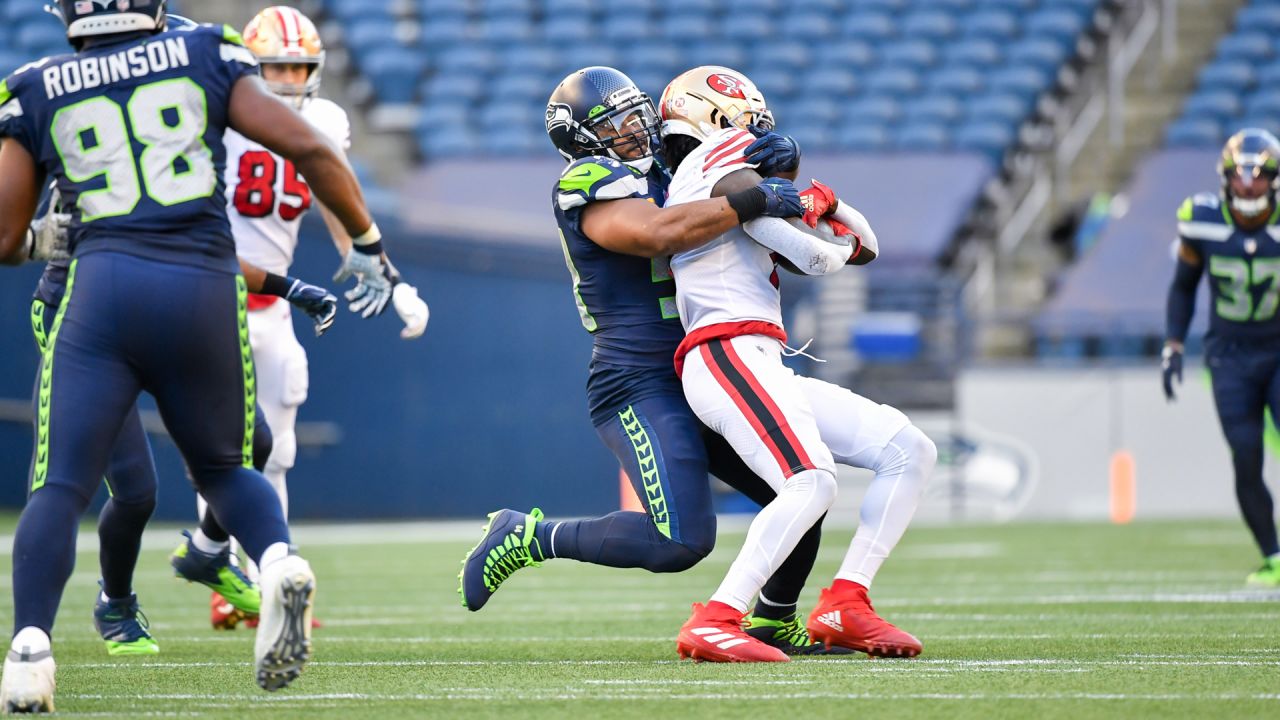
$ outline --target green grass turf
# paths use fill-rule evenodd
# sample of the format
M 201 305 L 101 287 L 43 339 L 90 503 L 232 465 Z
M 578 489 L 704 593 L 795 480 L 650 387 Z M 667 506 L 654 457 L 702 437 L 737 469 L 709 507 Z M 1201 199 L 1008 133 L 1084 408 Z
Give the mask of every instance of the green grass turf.
M 169 577 L 163 549 L 145 551 L 137 586 L 163 652 L 154 658 L 109 658 L 90 626 L 90 609 L 97 577 L 93 550 L 81 553 L 56 629 L 55 653 L 59 664 L 57 705 L 61 712 L 134 717 L 149 716 L 350 718 L 355 717 L 691 717 L 706 718 L 857 717 L 1034 718 L 1063 717 L 1279 717 L 1280 708 L 1280 594 L 1244 590 L 1242 578 L 1256 563 L 1250 540 L 1237 522 L 1161 522 L 1127 526 L 1044 524 L 913 529 L 881 573 L 872 594 L 882 614 L 922 638 L 926 653 L 916 660 L 798 660 L 785 665 L 725 666 L 676 661 L 673 638 L 693 602 L 711 593 L 741 541 L 741 533 L 725 533 L 715 554 L 690 573 L 662 576 L 556 561 L 518 573 L 480 614 L 463 611 L 454 592 L 459 560 L 474 536 L 453 526 L 365 536 L 362 545 L 342 545 L 325 529 L 299 535 L 319 578 L 318 615 L 327 625 L 315 633 L 315 659 L 295 686 L 270 696 L 253 685 L 250 632 L 215 633 L 207 627 L 207 593 Z M 810 608 L 844 553 L 851 531 L 831 530 L 803 603 Z M 11 600 L 7 590 L 0 601 L 0 621 L 11 622 Z M 0 559 L 8 583 L 9 556 Z

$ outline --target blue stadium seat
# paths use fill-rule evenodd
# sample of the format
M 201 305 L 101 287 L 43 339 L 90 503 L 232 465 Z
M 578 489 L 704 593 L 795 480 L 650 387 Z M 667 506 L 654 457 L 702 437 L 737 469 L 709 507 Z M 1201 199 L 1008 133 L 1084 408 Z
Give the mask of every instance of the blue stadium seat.
M 887 148 L 889 144 L 889 134 L 884 126 L 876 124 L 858 124 L 841 127 L 835 134 L 835 145 L 843 150 L 859 152 L 868 152 L 881 151 Z
M 938 92 L 954 94 L 963 96 L 979 92 L 986 87 L 986 74 L 973 67 L 947 65 L 934 72 L 927 75 L 927 90 L 932 93 Z
M 1261 87 L 1268 88 L 1280 89 L 1280 62 L 1273 61 L 1272 63 L 1259 67 L 1256 74 L 1256 80 Z
M 662 6 L 663 12 L 669 15 L 685 13 L 691 13 L 703 15 L 712 15 L 719 9 L 717 0 L 662 0 L 658 3 Z
M 422 83 L 420 93 L 429 109 L 438 105 L 459 104 L 468 104 L 477 100 L 485 94 L 489 83 L 484 76 L 456 73 L 437 73 Z
M 951 14 L 942 11 L 925 9 L 912 12 L 905 16 L 901 22 L 901 33 L 904 38 L 917 38 L 934 41 L 939 41 L 953 36 L 957 30 L 957 22 Z
M 789 125 L 786 129 L 787 133 L 793 136 L 803 148 L 815 150 L 823 150 L 833 145 L 834 138 L 830 126 L 826 124 L 810 123 L 798 123 L 800 124 Z
M 1274 91 L 1261 91 L 1246 98 L 1244 105 L 1244 114 L 1249 116 L 1264 115 L 1280 115 L 1280 92 Z
M 65 26 L 50 17 L 29 22 L 20 26 L 14 36 L 15 46 L 32 54 L 32 59 L 56 52 L 70 52 L 71 48 L 67 43 Z
M 947 150 L 950 144 L 950 133 L 945 125 L 924 123 L 908 123 L 892 133 L 891 144 L 895 149 L 912 152 L 941 152 Z
M 593 8 L 596 4 L 590 0 L 543 0 L 545 17 L 558 17 L 575 14 L 588 15 L 592 14 Z M 446 0 L 456 6 L 459 0 Z M 634 7 L 634 2 L 630 6 Z
M 1039 4 L 1039 0 L 977 0 L 976 7 L 985 9 L 989 8 L 1005 10 L 1021 14 L 1026 13 L 1036 8 Z
M 1222 141 L 1222 125 L 1216 120 L 1205 118 L 1183 118 L 1171 124 L 1165 131 L 1165 145 L 1171 147 L 1218 147 Z
M 994 65 L 999 62 L 1002 54 L 999 43 L 987 38 L 970 38 L 949 42 L 942 50 L 942 62 L 945 67 L 956 65 Z
M 856 91 L 859 85 L 859 78 L 854 72 L 836 67 L 824 67 L 816 70 L 805 78 L 804 89 L 825 96 L 847 97 Z
M 889 97 L 901 97 L 916 93 L 919 89 L 921 84 L 919 75 L 914 71 L 904 68 L 882 68 L 876 71 L 868 73 L 864 79 L 866 92 L 874 94 L 883 94 Z
M 1242 102 L 1237 94 L 1227 91 L 1207 91 L 1196 93 L 1186 99 L 1183 106 L 1183 116 L 1188 117 L 1203 117 L 1222 121 L 1239 115 L 1242 108 Z
M 678 73 L 684 71 L 690 63 L 683 61 L 679 46 L 667 40 L 654 40 L 625 45 L 623 66 L 628 72 L 644 70 L 656 72 L 660 71 L 668 76 L 664 83 L 675 77 Z M 713 62 L 696 64 L 718 64 Z
M 418 82 L 427 68 L 427 59 L 424 55 L 401 48 L 390 47 L 370 52 L 361 62 L 361 69 L 371 84 L 378 100 L 387 103 L 407 103 L 413 101 Z
M 797 11 L 802 10 L 810 11 L 824 14 L 828 16 L 832 16 L 837 15 L 848 7 L 849 3 L 845 0 L 806 0 L 802 3 L 796 3 L 796 5 L 802 5 L 802 8 L 796 8 Z M 722 1 L 722 5 L 728 4 L 731 8 L 737 6 L 738 3 L 734 0 L 728 0 L 727 4 Z
M 847 39 L 818 47 L 816 52 L 818 65 L 840 67 L 850 69 L 860 69 L 868 67 L 876 61 L 876 51 L 869 42 Z
M 464 44 L 454 47 L 451 51 L 440 54 L 437 66 L 440 72 L 459 72 L 473 74 L 483 74 L 494 71 L 499 66 L 499 58 L 488 46 Z
M 1028 96 L 1034 96 L 1038 95 L 1049 87 L 1052 75 L 1040 69 L 1031 67 L 1007 67 L 990 74 L 987 79 L 987 87 L 993 91 L 1006 92 Z
M 782 7 L 784 0 L 733 0 L 734 4 L 735 12 L 774 13 Z
M 920 70 L 929 68 L 936 64 L 938 59 L 938 54 L 935 44 L 925 41 L 901 40 L 887 44 L 882 48 L 881 55 L 882 62 L 891 67 L 905 67 Z
M 698 42 L 712 35 L 715 27 L 710 15 L 685 13 L 683 14 L 666 16 L 661 22 L 658 35 L 678 42 Z
M 428 17 L 421 27 L 421 41 L 428 46 L 453 42 L 469 37 L 471 33 L 471 25 L 464 17 L 455 15 L 436 17 Z
M 966 117 L 972 122 L 987 121 L 996 121 L 1010 125 L 1021 123 L 1027 116 L 1030 110 L 1030 104 L 1022 97 L 1010 94 L 1001 93 L 986 95 L 971 99 L 966 103 L 965 112 Z
M 802 42 L 778 42 L 771 45 L 768 50 L 757 54 L 755 58 L 758 63 L 762 63 L 796 71 L 801 71 L 809 69 L 812 61 L 812 52 L 809 46 Z
M 359 54 L 371 48 L 378 48 L 386 45 L 388 40 L 396 37 L 396 22 L 388 18 L 361 18 L 352 22 L 346 30 L 343 39 L 348 48 Z
M 928 7 L 934 7 L 941 10 L 945 10 L 953 13 L 957 13 L 970 10 L 975 6 L 976 0 L 933 0 Z
M 345 2 L 333 3 L 327 7 L 335 16 L 347 20 L 353 20 L 358 18 L 379 17 L 391 18 L 391 12 L 388 4 L 382 0 L 346 0 Z
M 486 136 L 483 150 L 485 154 L 501 156 L 522 155 L 530 155 L 539 150 L 553 152 L 553 147 L 544 135 L 529 132 L 508 131 L 493 133 Z
M 1224 37 L 1217 43 L 1216 58 L 1220 60 L 1237 60 L 1254 63 L 1266 62 L 1274 57 L 1275 51 L 1272 38 L 1266 33 L 1260 32 L 1237 32 Z
M 732 14 L 724 19 L 719 23 L 720 37 L 740 39 L 747 42 L 758 41 L 764 38 L 773 36 L 776 32 L 773 22 L 767 15 L 743 12 Z
M 650 69 L 631 70 L 628 75 L 637 86 L 657 103 L 666 85 L 673 78 L 673 74 L 664 70 L 650 68 Z
M 853 115 L 846 109 L 846 103 L 829 96 L 806 96 L 789 103 L 786 108 L 777 118 L 781 128 L 788 130 L 793 122 L 804 122 L 812 124 L 830 124 L 843 117 L 849 117 Z
M 423 154 L 428 160 L 470 156 L 476 154 L 481 148 L 477 134 L 467 129 L 463 128 L 448 132 L 436 133 L 430 133 L 419 135 L 419 147 Z
M 907 101 L 904 105 L 904 120 L 910 124 L 920 124 L 953 123 L 961 114 L 963 105 L 955 96 L 941 94 L 931 94 Z
M 841 24 L 843 37 L 852 39 L 878 42 L 883 41 L 896 35 L 896 24 L 891 15 L 878 12 L 865 12 L 859 11 L 846 16 Z
M 56 20 L 44 12 L 42 8 L 43 3 L 31 1 L 16 0 L 0 3 L 0 20 L 11 27 L 30 21 L 44 20 L 57 24 Z
M 490 97 L 495 101 L 503 101 L 515 104 L 529 105 L 535 103 L 542 104 L 550 94 L 553 89 L 542 74 L 525 73 L 523 74 L 504 74 L 495 78 L 489 90 Z
M 782 20 L 781 33 L 782 37 L 799 39 L 810 43 L 822 41 L 834 35 L 838 29 L 838 25 L 830 13 L 811 11 L 807 6 L 804 10 L 786 14 Z
M 1280 114 L 1247 115 L 1241 119 L 1230 123 L 1226 126 L 1230 132 L 1245 128 L 1260 128 L 1276 134 L 1280 135 Z
M 499 52 L 499 66 L 502 72 L 508 72 L 526 69 L 552 75 L 564 75 L 568 70 L 563 64 L 558 53 L 550 47 L 543 45 L 526 45 L 515 43 L 503 47 Z
M 1204 66 L 1197 75 L 1197 83 L 1200 88 L 1213 89 L 1223 89 L 1241 92 L 1255 85 L 1257 74 L 1252 63 L 1237 61 L 1217 61 Z
M 896 121 L 902 117 L 903 112 L 901 104 L 890 98 L 873 95 L 848 102 L 844 108 L 844 113 L 847 117 L 854 118 L 864 121 L 872 121 L 886 126 Z
M 953 147 L 958 150 L 967 150 L 981 152 L 990 156 L 998 161 L 1012 145 L 1016 137 L 1012 128 L 1007 124 L 996 122 L 977 122 L 960 126 L 956 131 L 953 137 Z
M 889 13 L 896 13 L 904 9 L 912 0 L 860 0 L 855 3 L 850 3 L 855 9 L 860 10 L 866 9 Z
M 680 59 L 676 64 L 679 71 L 703 65 L 719 65 L 739 70 L 745 66 L 748 61 L 748 53 L 741 43 L 722 41 L 710 41 L 703 43 L 697 43 L 685 48 L 675 48 L 675 52 Z
M 1056 41 L 1043 38 L 1027 38 L 1017 42 L 1008 48 L 1006 62 L 1010 65 L 1018 66 L 1025 65 L 1036 67 L 1048 71 L 1056 70 L 1068 57 L 1068 52 L 1065 46 Z
M 610 15 L 604 22 L 601 28 L 601 32 L 606 39 L 613 41 L 631 41 L 644 40 L 650 38 L 655 34 L 652 21 L 646 14 L 638 13 Z
M 1280 4 L 1273 5 L 1257 4 L 1243 6 L 1236 15 L 1236 27 L 1267 32 L 1273 35 L 1280 34 Z
M 1084 28 L 1084 20 L 1079 14 L 1069 9 L 1057 9 L 1051 8 L 1031 14 L 1026 18 L 1023 27 L 1024 35 L 1029 36 L 1047 37 L 1065 44 L 1076 40 Z
M 520 16 L 529 16 L 536 10 L 536 3 L 532 0 L 485 0 L 482 7 L 484 13 L 489 16 L 505 15 Z
M 964 37 L 990 39 L 999 42 L 1003 42 L 1015 36 L 1018 31 L 1018 22 L 1016 16 L 1009 12 L 1000 10 L 982 10 L 967 17 L 961 25 L 961 32 Z
M 420 111 L 417 123 L 417 132 L 419 136 L 430 133 L 443 132 L 468 126 L 470 119 L 471 111 L 468 105 L 460 103 L 440 103 L 438 104 L 429 104 Z
M 549 19 L 540 25 L 540 36 L 552 44 L 568 43 L 581 41 L 589 39 L 593 33 L 594 27 L 590 19 L 582 15 L 569 15 Z
M 588 43 L 574 43 L 565 46 L 561 59 L 563 68 L 575 69 L 598 65 L 615 67 L 619 65 L 620 55 L 617 49 L 611 45 Z
M 30 58 L 24 54 L 11 52 L 4 50 L 0 50 L 0 77 L 4 77 L 10 74 L 30 60 Z
M 777 109 L 779 100 L 786 100 L 794 96 L 799 88 L 797 73 L 775 68 L 763 67 L 761 68 L 754 68 L 747 74 L 762 92 L 771 108 Z

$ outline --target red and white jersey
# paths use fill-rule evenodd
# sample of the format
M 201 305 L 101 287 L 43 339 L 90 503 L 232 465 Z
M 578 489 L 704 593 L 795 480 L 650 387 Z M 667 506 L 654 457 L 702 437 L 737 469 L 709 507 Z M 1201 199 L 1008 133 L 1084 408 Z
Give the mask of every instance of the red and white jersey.
M 229 128 L 224 137 L 227 154 L 225 177 L 228 214 L 239 257 L 269 272 L 285 275 L 292 262 L 302 216 L 312 207 L 312 192 L 293 164 Z M 345 151 L 350 145 L 350 125 L 346 111 L 327 99 L 314 98 L 306 102 L 300 112 L 315 128 Z
M 678 310 L 686 333 L 711 325 L 747 321 L 762 321 L 782 328 L 781 307 L 774 260 L 769 249 L 756 242 L 738 226 L 697 249 L 673 255 L 671 266 L 676 282 Z M 666 207 L 710 198 L 716 182 L 733 172 L 756 166 L 746 162 L 743 152 L 756 138 L 749 132 L 731 127 L 711 136 L 683 160 L 669 187 Z

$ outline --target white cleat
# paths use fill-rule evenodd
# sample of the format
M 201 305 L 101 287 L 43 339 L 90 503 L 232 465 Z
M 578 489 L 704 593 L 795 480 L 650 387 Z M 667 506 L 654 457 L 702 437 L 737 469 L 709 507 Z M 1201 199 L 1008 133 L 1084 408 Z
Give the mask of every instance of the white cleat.
M 50 650 L 45 650 L 32 653 L 24 646 L 21 650 L 9 649 L 3 668 L 3 676 L 0 680 L 0 711 L 5 714 L 24 713 L 54 713 L 55 670 L 56 666 Z
M 255 642 L 255 662 L 258 685 L 269 692 L 286 687 L 299 676 L 304 665 L 310 657 L 311 643 L 312 604 L 316 586 L 315 577 L 308 563 L 299 556 L 290 555 L 262 569 L 260 584 L 262 599 L 259 624 Z

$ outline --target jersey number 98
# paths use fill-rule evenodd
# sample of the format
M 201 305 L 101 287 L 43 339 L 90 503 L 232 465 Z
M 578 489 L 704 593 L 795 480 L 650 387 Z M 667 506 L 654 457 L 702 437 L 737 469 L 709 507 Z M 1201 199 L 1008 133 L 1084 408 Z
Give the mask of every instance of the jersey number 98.
M 143 186 L 149 198 L 166 207 L 211 196 L 218 186 L 212 152 L 203 140 L 208 121 L 206 92 L 187 77 L 145 84 L 136 89 L 124 108 L 104 95 L 88 99 L 57 111 L 52 120 L 52 136 L 68 180 L 80 186 L 102 180 L 102 188 L 80 191 L 77 205 L 83 223 L 130 214 L 143 196 Z M 131 140 L 143 146 L 141 154 L 135 157 Z

